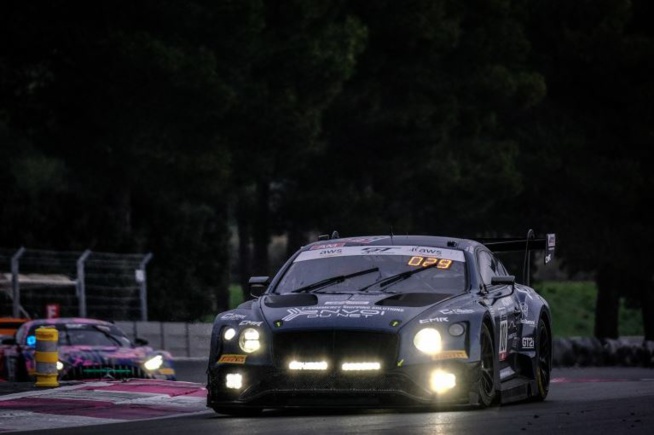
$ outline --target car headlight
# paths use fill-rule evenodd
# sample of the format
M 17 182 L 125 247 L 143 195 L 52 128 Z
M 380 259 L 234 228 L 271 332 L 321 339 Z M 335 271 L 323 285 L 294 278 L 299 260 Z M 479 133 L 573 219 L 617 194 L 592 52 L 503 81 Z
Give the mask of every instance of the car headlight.
M 236 330 L 234 328 L 230 327 L 229 327 L 225 329 L 223 333 L 223 338 L 225 341 L 229 341 L 233 338 L 234 338 L 236 334 Z
M 261 347 L 260 338 L 260 334 L 258 330 L 254 328 L 245 328 L 241 333 L 239 337 L 239 346 L 243 351 L 247 353 L 251 353 L 257 351 Z
M 157 370 L 162 366 L 163 362 L 163 357 L 160 355 L 156 355 L 148 360 L 144 363 L 144 367 L 148 370 L 152 371 Z
M 462 324 L 458 323 L 454 323 L 448 328 L 448 332 L 453 336 L 457 337 L 463 335 L 464 331 L 465 333 L 465 328 Z
M 417 333 L 414 337 L 414 344 L 418 350 L 427 354 L 432 355 L 436 354 L 440 352 L 442 348 L 441 337 L 440 333 L 436 329 L 430 328 L 424 328 Z

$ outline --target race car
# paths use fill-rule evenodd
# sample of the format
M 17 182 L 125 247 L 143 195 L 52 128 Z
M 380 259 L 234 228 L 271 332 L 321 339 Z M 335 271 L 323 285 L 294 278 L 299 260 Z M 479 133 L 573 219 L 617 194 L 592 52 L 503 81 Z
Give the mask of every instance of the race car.
M 555 234 L 538 239 L 531 230 L 526 237 L 476 240 L 450 237 L 414 235 L 382 235 L 340 238 L 337 232 L 304 246 L 294 253 L 272 278 L 260 276 L 250 277 L 250 292 L 254 298 L 216 316 L 213 324 L 207 372 L 207 406 L 217 413 L 248 416 L 269 408 L 348 407 L 377 408 L 436 408 L 442 405 L 462 405 L 479 408 L 519 401 L 543 401 L 548 395 L 552 362 L 552 335 L 549 303 L 527 284 L 520 284 L 506 269 L 497 253 L 520 250 L 527 256 L 525 264 L 531 264 L 531 251 L 544 250 L 545 262 L 551 261 L 555 246 Z
M 57 318 L 55 319 L 39 319 L 26 322 L 16 331 L 15 338 L 3 339 L 0 348 L 0 376 L 9 381 L 32 381 L 36 379 L 36 367 L 35 354 L 37 347 L 37 328 L 48 326 L 56 328 L 58 339 L 56 349 L 58 355 L 57 368 L 59 381 L 79 380 L 117 379 L 138 378 L 176 380 L 172 354 L 166 351 L 155 350 L 142 339 L 136 339 L 133 344 L 125 333 L 113 323 L 97 319 L 83 318 Z
M 0 317 L 0 339 L 9 338 L 13 337 L 18 329 L 21 325 L 31 319 L 28 318 Z

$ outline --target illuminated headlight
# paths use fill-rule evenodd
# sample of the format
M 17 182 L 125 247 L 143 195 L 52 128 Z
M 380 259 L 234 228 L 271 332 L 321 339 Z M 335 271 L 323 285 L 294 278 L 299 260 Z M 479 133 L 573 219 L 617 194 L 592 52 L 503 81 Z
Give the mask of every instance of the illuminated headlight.
M 223 337 L 225 341 L 229 341 L 233 338 L 234 338 L 236 334 L 236 330 L 234 328 L 228 327 L 230 328 L 226 328 L 223 333 Z
M 313 361 L 309 362 L 295 361 L 296 360 L 289 362 L 289 370 L 309 370 L 322 371 L 327 370 L 329 364 L 325 361 Z
M 56 366 L 57 370 L 59 371 L 63 370 L 64 366 L 64 365 L 61 361 L 57 361 Z
M 436 371 L 432 374 L 430 382 L 432 390 L 438 393 L 443 393 L 455 387 L 456 385 L 456 378 L 454 374 L 441 371 Z
M 144 364 L 145 369 L 152 371 L 157 370 L 162 366 L 163 362 L 163 358 L 161 355 L 157 355 L 146 361 Z
M 343 363 L 341 367 L 342 371 L 379 371 L 381 368 L 381 364 L 378 362 L 362 362 L 358 363 Z
M 230 389 L 241 389 L 243 385 L 243 378 L 241 374 L 235 373 L 231 373 L 226 375 L 225 382 L 225 386 Z
M 251 353 L 257 351 L 261 347 L 260 338 L 260 334 L 258 330 L 253 328 L 245 328 L 241 333 L 239 339 L 239 345 L 242 350 L 247 353 Z
M 431 328 L 426 328 L 421 330 L 415 335 L 414 340 L 414 344 L 417 349 L 427 354 L 432 355 L 436 354 L 440 352 L 442 348 L 441 340 L 441 336 L 439 332 L 435 329 Z

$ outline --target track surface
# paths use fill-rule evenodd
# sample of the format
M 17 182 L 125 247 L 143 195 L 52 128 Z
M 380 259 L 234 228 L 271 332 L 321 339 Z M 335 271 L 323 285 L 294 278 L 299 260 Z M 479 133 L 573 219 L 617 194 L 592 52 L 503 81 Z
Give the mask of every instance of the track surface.
M 402 433 L 421 434 L 585 434 L 654 434 L 654 369 L 634 368 L 567 368 L 555 369 L 548 399 L 541 403 L 525 403 L 482 410 L 457 409 L 417 412 L 380 410 L 362 411 L 331 410 L 327 411 L 266 411 L 258 418 L 237 418 L 216 414 L 204 407 L 204 362 L 183 362 L 178 365 L 179 382 L 152 381 L 102 382 L 62 386 L 54 389 L 26 391 L 0 396 L 0 433 L 42 433 L 54 435 L 111 434 L 167 435 L 178 434 L 297 434 L 312 433 L 357 434 L 371 433 L 392 434 Z

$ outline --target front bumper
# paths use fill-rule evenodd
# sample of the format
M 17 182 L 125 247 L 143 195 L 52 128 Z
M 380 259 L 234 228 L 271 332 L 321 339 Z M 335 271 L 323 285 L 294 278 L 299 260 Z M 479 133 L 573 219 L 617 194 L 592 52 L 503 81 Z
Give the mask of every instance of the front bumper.
M 471 399 L 470 393 L 479 364 L 453 360 L 421 365 L 398 367 L 375 373 L 326 371 L 322 372 L 297 372 L 272 366 L 217 364 L 209 368 L 207 390 L 207 406 L 214 409 L 258 407 L 263 408 L 303 407 L 359 407 L 363 408 L 374 407 L 398 408 L 403 407 L 430 407 L 447 404 L 469 404 Z M 430 387 L 431 375 L 437 370 L 453 374 L 456 380 L 455 386 L 446 392 L 436 393 Z M 242 382 L 239 389 L 228 385 L 227 379 L 236 374 Z

